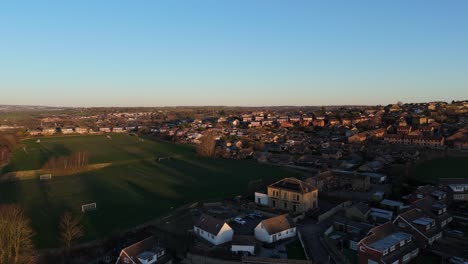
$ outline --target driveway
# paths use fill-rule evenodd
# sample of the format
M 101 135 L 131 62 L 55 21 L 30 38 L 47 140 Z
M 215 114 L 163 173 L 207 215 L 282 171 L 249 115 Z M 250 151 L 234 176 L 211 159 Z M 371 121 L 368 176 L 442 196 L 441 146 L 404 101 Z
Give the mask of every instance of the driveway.
M 320 240 L 320 236 L 327 228 L 323 225 L 317 224 L 316 221 L 306 219 L 303 223 L 301 223 L 298 227 L 303 239 L 305 243 L 306 250 L 309 257 L 310 257 L 314 264 L 324 264 L 333 263 L 333 261 L 329 259 L 329 254 L 322 244 Z

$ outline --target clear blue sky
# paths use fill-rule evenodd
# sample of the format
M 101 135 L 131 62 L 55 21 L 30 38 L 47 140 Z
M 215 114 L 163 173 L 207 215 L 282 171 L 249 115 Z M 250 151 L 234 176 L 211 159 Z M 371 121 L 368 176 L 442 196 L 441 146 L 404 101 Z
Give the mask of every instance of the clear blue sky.
M 0 104 L 24 104 L 66 106 L 157 106 L 180 105 L 318 105 L 341 104 L 386 104 L 398 101 L 411 102 L 438 100 L 468 99 L 468 0 L 443 1 L 439 0 L 363 1 L 240 0 L 132 1 L 128 0 L 30 1 L 15 0 L 0 2 Z

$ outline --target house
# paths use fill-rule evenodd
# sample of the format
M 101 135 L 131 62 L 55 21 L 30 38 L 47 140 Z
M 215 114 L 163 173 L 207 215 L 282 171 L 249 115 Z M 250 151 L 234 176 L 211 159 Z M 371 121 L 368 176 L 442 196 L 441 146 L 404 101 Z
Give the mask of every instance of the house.
M 56 128 L 43 128 L 42 130 L 42 134 L 45 135 L 52 135 L 56 133 Z
M 398 126 L 397 129 L 397 134 L 404 135 L 408 135 L 412 130 L 412 126 L 402 125 L 404 126 Z
M 112 130 L 113 133 L 122 133 L 126 132 L 125 128 L 123 127 L 113 127 Z
M 460 178 L 442 178 L 438 181 L 442 184 L 447 187 L 448 192 L 450 197 L 452 201 L 457 202 L 464 201 L 468 201 L 468 179 Z
M 36 129 L 31 129 L 30 128 L 29 133 L 31 136 L 35 136 L 42 135 L 42 129 L 38 128 Z
M 361 173 L 353 172 L 338 170 L 329 170 L 319 173 L 316 177 L 316 185 L 319 191 L 327 191 L 337 189 L 351 189 L 357 191 L 366 191 L 370 189 L 370 177 L 366 175 Z
M 234 232 L 232 228 L 224 221 L 210 216 L 203 213 L 199 218 L 194 225 L 194 231 L 196 235 L 206 240 L 214 245 L 219 245 L 231 241 L 233 237 Z
M 403 213 L 397 216 L 394 222 L 399 227 L 407 232 L 411 233 L 421 244 L 426 245 L 431 245 L 437 240 L 442 239 L 442 229 L 436 224 L 436 220 L 423 212 L 420 208 L 414 208 Z
M 325 120 L 323 119 L 316 119 L 312 121 L 313 126 L 318 127 L 324 127 L 325 125 Z
M 372 161 L 369 161 L 364 164 L 360 166 L 359 165 L 358 171 L 365 172 L 376 172 L 381 170 L 384 168 L 384 164 L 380 161 L 376 160 Z
M 164 248 L 160 247 L 158 241 L 153 237 L 149 237 L 145 239 L 121 250 L 121 252 L 115 264 L 169 264 L 173 262 L 170 256 L 169 256 Z
M 441 200 L 439 201 L 432 197 L 426 197 L 416 201 L 411 204 L 411 207 L 420 209 L 427 215 L 435 220 L 436 224 L 439 228 L 444 229 L 453 219 L 452 215 L 447 211 L 447 204 Z
M 61 128 L 62 135 L 63 134 L 71 134 L 75 133 L 75 132 L 74 128 L 70 127 L 66 127 L 68 128 Z
M 413 240 L 413 236 L 409 233 L 401 231 L 391 222 L 386 223 L 371 229 L 366 237 L 359 241 L 358 246 L 358 264 L 366 264 L 370 263 L 375 264 L 380 263 L 384 264 L 391 263 L 407 263 L 419 255 L 419 249 Z
M 111 128 L 109 127 L 100 127 L 99 130 L 99 132 L 104 133 L 110 133 L 111 132 Z
M 368 136 L 368 134 L 364 132 L 360 133 L 359 133 L 349 136 L 348 138 L 348 142 L 351 143 L 360 143 L 365 142 Z
M 329 238 L 336 240 L 334 241 L 339 240 L 342 245 L 352 250 L 357 251 L 358 249 L 358 244 L 368 233 L 374 226 L 365 223 L 353 221 L 338 215 L 334 217 L 334 222 L 332 226 L 334 235 Z
M 318 189 L 309 184 L 296 178 L 285 178 L 268 186 L 268 202 L 270 208 L 278 209 L 295 213 L 303 213 L 318 208 Z
M 403 202 L 387 199 L 385 199 L 380 202 L 380 207 L 382 207 L 384 209 L 392 210 L 393 212 L 397 212 L 401 209 L 403 209 L 404 203 L 401 203 Z
M 393 220 L 393 215 L 395 214 L 391 211 L 378 208 L 371 208 L 369 215 L 370 220 L 375 223 L 385 223 Z
M 252 236 L 238 235 L 234 235 L 232 240 L 231 247 L 231 252 L 233 252 L 237 254 L 248 255 L 255 255 L 255 248 L 256 242 L 254 237 Z
M 88 128 L 80 127 L 75 127 L 75 132 L 79 134 L 86 134 L 90 131 L 89 130 Z
M 326 148 L 328 149 L 323 149 L 321 150 L 322 156 L 323 158 L 330 159 L 340 159 L 343 155 L 341 151 L 341 150 L 334 148 Z
M 367 219 L 370 212 L 370 207 L 366 204 L 362 202 L 358 202 L 349 207 L 346 208 L 345 211 L 346 218 L 352 219 L 353 220 L 365 222 Z
M 455 140 L 453 143 L 455 149 L 464 150 L 468 150 L 468 139 L 461 139 L 459 140 Z
M 254 232 L 255 234 L 255 238 L 263 242 L 268 243 L 272 243 L 281 240 L 293 237 L 296 235 L 296 228 L 294 223 L 290 217 L 286 214 L 278 216 L 261 221 L 255 228 Z

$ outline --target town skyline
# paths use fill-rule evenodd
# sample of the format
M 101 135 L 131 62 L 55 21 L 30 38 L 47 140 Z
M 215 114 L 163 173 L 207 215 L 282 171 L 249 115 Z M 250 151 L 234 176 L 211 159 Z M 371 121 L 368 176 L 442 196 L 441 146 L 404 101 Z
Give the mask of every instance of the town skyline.
M 115 3 L 111 1 L 64 3 L 57 2 L 37 3 L 32 1 L 27 4 L 5 3 L 0 4 L 0 28 L 4 41 L 0 43 L 0 85 L 2 92 L 1 104 L 68 106 L 111 106 L 240 105 L 251 106 L 280 105 L 324 105 L 387 104 L 399 101 L 408 102 L 465 100 L 468 96 L 468 17 L 468 4 L 464 1 L 453 1 L 449 5 L 435 1 L 414 2 L 396 1 L 389 3 L 366 1 L 358 4 L 297 2 L 293 4 L 277 1 L 238 1 L 234 3 L 203 1 L 193 4 L 170 2 Z

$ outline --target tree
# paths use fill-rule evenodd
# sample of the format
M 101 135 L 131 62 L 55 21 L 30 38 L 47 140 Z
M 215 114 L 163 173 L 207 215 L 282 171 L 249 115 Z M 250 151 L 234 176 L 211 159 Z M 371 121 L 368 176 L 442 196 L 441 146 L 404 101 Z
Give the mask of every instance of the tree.
M 80 219 L 78 218 L 73 217 L 70 212 L 65 212 L 63 216 L 62 217 L 60 224 L 60 228 L 61 238 L 67 249 L 70 249 L 71 243 L 74 240 L 84 235 L 84 232 L 82 227 L 80 223 Z
M 201 138 L 201 142 L 197 147 L 197 153 L 202 156 L 207 157 L 213 157 L 215 153 L 215 148 L 216 144 L 215 135 L 213 131 L 212 130 L 208 130 L 203 133 L 203 137 Z
M 18 205 L 0 205 L 0 264 L 21 264 L 34 263 L 36 262 L 34 246 L 33 245 L 32 238 L 34 234 L 29 221 L 25 216 L 23 211 Z

